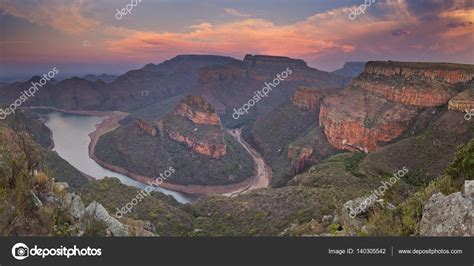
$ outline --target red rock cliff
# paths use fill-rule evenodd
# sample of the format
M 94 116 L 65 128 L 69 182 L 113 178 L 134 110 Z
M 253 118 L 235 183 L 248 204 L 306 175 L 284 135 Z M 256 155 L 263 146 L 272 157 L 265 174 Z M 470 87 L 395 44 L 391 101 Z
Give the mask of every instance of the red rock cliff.
M 380 143 L 387 142 L 398 137 L 406 130 L 417 115 L 417 108 L 393 102 L 369 92 L 359 89 L 349 88 L 337 94 L 328 96 L 324 99 L 321 105 L 320 116 L 320 123 L 323 127 L 328 140 L 332 145 L 338 149 L 357 150 L 366 152 L 370 152 L 376 150 Z
M 214 111 L 210 104 L 205 101 L 202 97 L 198 96 L 186 96 L 178 105 L 174 110 L 174 114 L 179 115 L 188 119 L 197 124 L 210 125 L 220 125 L 220 119 L 218 115 Z
M 401 76 L 405 78 L 416 78 L 447 83 L 452 84 L 469 82 L 474 79 L 474 66 L 472 65 L 455 64 L 445 63 L 423 63 L 401 62 L 390 62 L 373 61 L 366 64 L 364 72 L 370 75 L 381 75 L 389 77 L 397 76 Z
M 292 97 L 292 103 L 299 108 L 305 110 L 316 110 L 319 108 L 320 100 L 324 97 L 324 93 L 320 90 L 311 88 L 303 87 L 299 87 L 294 93 Z
M 143 129 L 146 133 L 152 136 L 155 136 L 156 134 L 157 133 L 155 128 L 149 123 L 141 119 L 139 119 L 136 121 L 136 125 L 140 128 Z
M 169 138 L 184 144 L 197 153 L 208 156 L 215 159 L 219 159 L 227 153 L 224 137 L 224 132 L 221 125 L 219 117 L 209 103 L 200 96 L 185 96 L 176 107 L 173 112 L 157 124 L 167 133 Z
M 451 99 L 449 102 L 448 108 L 452 110 L 456 110 L 464 112 L 470 110 L 474 109 L 474 88 L 471 88 L 460 93 Z

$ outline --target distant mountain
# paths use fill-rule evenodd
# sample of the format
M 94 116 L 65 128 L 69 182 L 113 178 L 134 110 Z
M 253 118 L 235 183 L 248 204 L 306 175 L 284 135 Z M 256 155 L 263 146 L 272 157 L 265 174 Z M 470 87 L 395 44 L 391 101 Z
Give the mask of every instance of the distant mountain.
M 109 83 L 116 79 L 118 77 L 114 75 L 104 74 L 106 73 L 99 75 L 89 74 L 83 77 L 85 79 L 92 82 L 97 82 L 95 81 L 101 80 L 105 82 L 105 83 Z
M 270 111 L 278 106 L 282 103 L 288 101 L 296 88 L 300 86 L 310 86 L 320 88 L 342 88 L 343 84 L 343 78 L 330 73 L 318 70 L 307 66 L 306 62 L 302 60 L 276 56 L 254 55 L 246 55 L 242 61 L 238 60 L 234 60 L 226 65 L 217 65 L 202 68 L 197 91 L 206 98 L 221 115 L 225 125 L 230 127 L 244 124 L 250 121 L 254 121 L 258 116 Z M 261 94 L 264 87 L 267 87 L 265 96 L 260 99 L 246 114 L 237 119 L 232 118 L 233 113 L 244 105 L 254 100 L 253 97 Z
M 109 84 L 100 78 L 93 81 L 77 77 L 69 78 L 57 83 L 51 82 L 46 83 L 35 95 L 25 102 L 23 106 L 49 106 L 73 110 L 117 110 L 128 111 L 143 107 L 161 100 L 190 91 L 196 85 L 199 78 L 199 68 L 206 66 L 225 63 L 234 60 L 230 57 L 199 55 L 181 55 L 157 65 L 149 64 L 141 69 L 130 71 L 118 77 Z M 41 77 L 37 76 L 26 82 L 16 82 L 6 86 L 0 90 L 0 103 L 9 104 L 18 99 L 23 92 L 32 86 L 32 82 L 38 82 Z
M 354 78 L 356 77 L 363 72 L 366 62 L 346 62 L 341 69 L 336 70 L 330 73 L 346 78 Z

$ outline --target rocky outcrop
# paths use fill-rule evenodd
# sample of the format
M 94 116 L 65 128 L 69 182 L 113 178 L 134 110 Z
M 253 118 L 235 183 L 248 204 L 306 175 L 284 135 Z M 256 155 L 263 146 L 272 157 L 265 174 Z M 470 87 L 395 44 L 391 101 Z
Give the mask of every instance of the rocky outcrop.
M 345 78 L 354 78 L 356 77 L 363 72 L 366 62 L 346 62 L 341 69 L 336 70 L 330 73 L 332 73 L 341 76 Z
M 449 101 L 448 108 L 452 110 L 456 110 L 464 112 L 467 111 L 474 109 L 474 88 L 472 88 L 464 91 L 458 94 Z
M 224 140 L 224 132 L 221 125 L 219 117 L 209 103 L 200 96 L 186 96 L 178 104 L 172 113 L 159 122 L 160 127 L 166 132 L 169 138 L 184 144 L 197 153 L 208 156 L 214 159 L 218 159 L 227 154 L 227 147 Z
M 456 86 L 464 84 L 471 81 L 474 77 L 474 67 L 469 65 L 430 63 L 414 63 L 392 62 L 370 62 L 366 64 L 364 72 L 353 81 L 349 86 L 361 88 L 393 101 L 410 105 L 421 107 L 430 107 L 439 106 L 445 104 L 457 93 Z
M 189 95 L 182 99 L 175 109 L 173 114 L 179 115 L 188 119 L 197 124 L 210 125 L 216 125 L 220 126 L 220 118 L 215 112 L 211 105 L 207 102 L 200 96 L 193 96 Z
M 440 193 L 433 195 L 423 209 L 423 215 L 420 224 L 420 235 L 425 236 L 474 236 L 474 180 L 466 180 L 464 187 L 464 191 L 451 194 L 447 196 Z
M 154 137 L 156 134 L 157 133 L 155 127 L 149 123 L 141 119 L 139 119 L 136 121 L 136 125 L 143 130 L 149 135 Z
M 100 221 L 106 224 L 108 229 L 113 236 L 131 236 L 129 228 L 125 225 L 121 223 L 116 219 L 109 215 L 106 209 L 99 203 L 94 201 L 85 209 L 85 215 L 89 216 L 96 220 Z
M 303 87 L 299 87 L 294 93 L 292 97 L 292 103 L 299 108 L 303 110 L 317 110 L 319 107 L 320 102 L 323 97 L 324 97 L 325 93 L 321 90 L 314 88 Z
M 289 145 L 288 150 L 287 156 L 292 162 L 292 164 L 293 174 L 297 174 L 302 172 L 309 164 L 314 151 L 313 148 L 309 147 L 297 147 L 293 145 Z
M 287 67 L 298 68 L 302 68 L 307 67 L 306 62 L 300 59 L 293 59 L 286 57 L 278 56 L 258 55 L 254 55 L 246 54 L 242 63 L 246 66 L 253 67 L 280 67 L 285 70 Z
M 246 55 L 242 61 L 237 60 L 224 65 L 218 65 L 202 68 L 200 72 L 199 84 L 198 89 L 202 94 L 212 105 L 219 114 L 227 114 L 234 108 L 241 106 L 255 96 L 255 92 L 266 86 L 265 83 L 274 81 L 283 71 L 290 70 L 282 82 L 278 81 L 278 90 L 275 89 L 271 91 L 272 101 L 259 101 L 259 108 L 255 109 L 249 116 L 255 116 L 266 109 L 263 107 L 267 105 L 277 106 L 282 103 L 287 101 L 295 89 L 301 86 L 317 87 L 322 89 L 329 88 L 342 88 L 344 81 L 342 77 L 318 70 L 310 67 L 302 60 L 276 56 L 254 55 Z M 225 122 L 236 122 L 231 117 L 225 115 L 221 117 Z
M 371 61 L 366 64 L 364 72 L 369 75 L 380 75 L 388 77 L 400 76 L 407 79 L 415 78 L 427 81 L 435 81 L 450 84 L 465 83 L 474 79 L 474 66 L 472 65 L 455 64 L 445 63 L 423 63 L 401 62 L 395 62 L 391 61 L 387 62 L 377 61 Z
M 177 141 L 185 144 L 189 147 L 195 152 L 204 155 L 210 156 L 211 158 L 218 159 L 221 157 L 226 155 L 226 146 L 224 142 L 220 142 L 213 144 L 207 141 L 201 141 L 189 136 L 182 136 L 179 132 L 172 130 L 168 132 L 170 138 Z
M 400 136 L 410 125 L 417 115 L 417 108 L 393 102 L 381 97 L 363 90 L 351 88 L 336 94 L 328 96 L 322 101 L 319 120 L 330 143 L 338 149 L 345 149 L 353 151 L 359 151 L 370 152 L 375 150 L 381 143 L 390 141 Z
M 67 211 L 70 215 L 76 219 L 81 219 L 83 216 L 85 212 L 85 207 L 80 197 L 74 193 L 66 193 L 64 196 L 62 203 L 62 207 L 67 210 Z

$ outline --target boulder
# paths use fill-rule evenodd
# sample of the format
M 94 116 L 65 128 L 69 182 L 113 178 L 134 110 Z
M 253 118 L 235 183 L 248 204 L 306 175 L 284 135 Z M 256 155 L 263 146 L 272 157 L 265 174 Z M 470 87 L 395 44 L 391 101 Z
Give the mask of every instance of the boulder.
M 420 224 L 420 235 L 425 236 L 474 236 L 474 180 L 469 180 L 465 182 L 464 191 L 451 194 L 446 196 L 441 193 L 434 194 L 423 208 L 423 215 Z
M 114 236 L 130 236 L 131 234 L 128 226 L 121 223 L 116 219 L 109 215 L 106 209 L 99 203 L 94 201 L 86 208 L 85 213 L 86 215 L 98 221 L 100 221 L 106 224 L 108 229 L 112 234 Z

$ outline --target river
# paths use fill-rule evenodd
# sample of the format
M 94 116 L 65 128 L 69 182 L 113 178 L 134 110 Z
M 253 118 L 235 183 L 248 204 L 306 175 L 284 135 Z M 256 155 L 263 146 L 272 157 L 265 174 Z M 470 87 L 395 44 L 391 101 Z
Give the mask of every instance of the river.
M 63 158 L 78 170 L 97 179 L 101 179 L 105 177 L 116 177 L 124 184 L 142 189 L 146 188 L 146 185 L 131 178 L 125 175 L 114 172 L 104 168 L 89 157 L 88 150 L 90 139 L 88 135 L 96 129 L 96 125 L 100 124 L 104 118 L 96 116 L 75 115 L 58 112 L 51 112 L 46 115 L 46 120 L 45 124 L 52 132 L 52 138 L 55 146 L 53 150 L 57 152 L 59 156 Z M 193 201 L 194 197 L 181 193 L 161 188 L 155 188 L 155 190 L 174 197 L 179 203 L 189 203 Z

